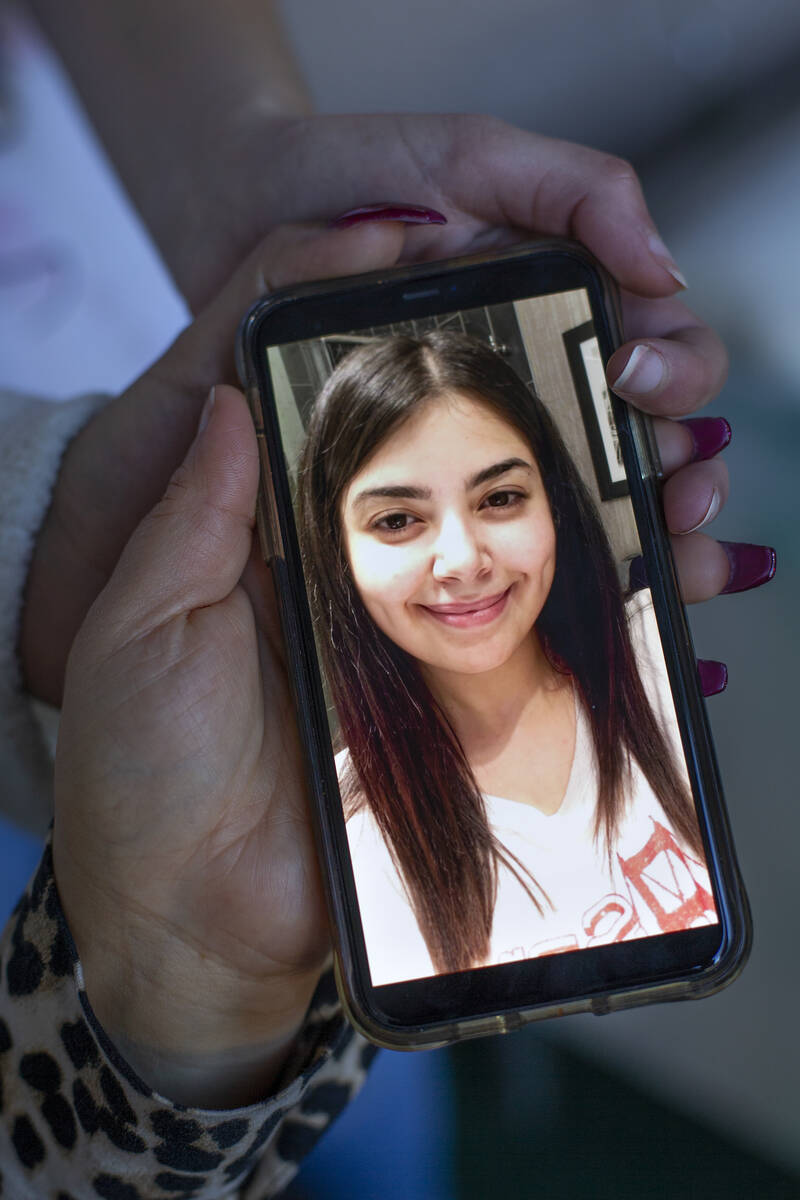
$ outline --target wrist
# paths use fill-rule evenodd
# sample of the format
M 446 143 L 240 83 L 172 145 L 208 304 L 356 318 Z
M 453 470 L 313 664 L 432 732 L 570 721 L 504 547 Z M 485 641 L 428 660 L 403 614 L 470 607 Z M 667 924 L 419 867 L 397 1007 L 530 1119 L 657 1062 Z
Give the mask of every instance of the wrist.
M 78 934 L 75 938 L 83 968 L 86 989 L 99 1019 L 109 1033 L 120 1034 L 165 1054 L 211 1056 L 239 1047 L 277 1044 L 293 1036 L 302 1020 L 321 972 L 321 966 L 305 971 L 284 970 L 270 963 L 247 976 L 201 949 L 190 946 L 151 919 L 127 918 L 111 924 L 104 913 L 103 927 L 90 938 Z
M 266 978 L 245 981 L 173 940 L 154 954 L 152 944 L 127 953 L 113 955 L 109 948 L 95 947 L 82 963 L 85 991 L 98 1021 L 115 1047 L 147 1085 L 173 1102 L 207 1109 L 239 1107 L 267 1099 L 292 1050 L 318 981 L 317 970 L 305 978 Z
M 234 1046 L 212 1053 L 170 1051 L 135 1040 L 120 1032 L 111 1033 L 103 1026 L 104 1031 L 118 1052 L 144 1083 L 160 1095 L 174 1103 L 193 1108 L 212 1110 L 240 1108 L 266 1100 L 274 1093 L 276 1082 L 293 1049 L 301 1024 L 291 1035 L 256 1045 Z
M 267 965 L 246 975 L 186 942 L 148 913 L 117 912 L 106 896 L 75 907 L 62 896 L 62 906 L 78 952 L 83 986 L 95 1016 L 105 1035 L 147 1085 L 174 1102 L 202 1108 L 236 1107 L 266 1099 L 291 1052 L 321 974 L 322 964 L 306 971 L 289 971 Z

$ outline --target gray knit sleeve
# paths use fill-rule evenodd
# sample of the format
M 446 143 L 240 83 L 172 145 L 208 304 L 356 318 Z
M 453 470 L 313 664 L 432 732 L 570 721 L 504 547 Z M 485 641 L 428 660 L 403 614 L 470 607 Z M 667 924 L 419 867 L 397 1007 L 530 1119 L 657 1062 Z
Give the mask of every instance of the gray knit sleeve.
M 37 534 L 47 511 L 62 455 L 69 441 L 107 399 L 99 396 L 87 396 L 64 402 L 51 402 L 0 390 L 0 770 L 4 784 L 0 790 L 0 813 L 22 827 L 37 834 L 45 833 L 52 814 L 52 760 L 30 698 L 23 693 L 17 647 L 25 581 Z

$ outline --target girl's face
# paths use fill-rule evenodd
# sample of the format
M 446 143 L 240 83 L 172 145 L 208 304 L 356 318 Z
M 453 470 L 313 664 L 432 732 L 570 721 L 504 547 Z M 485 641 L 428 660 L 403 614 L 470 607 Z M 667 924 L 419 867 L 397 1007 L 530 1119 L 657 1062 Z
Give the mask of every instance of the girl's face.
M 354 579 L 368 613 L 383 632 L 408 654 L 434 670 L 469 674 L 490 671 L 506 663 L 527 638 L 547 598 L 554 577 L 556 538 L 549 504 L 532 451 L 520 433 L 483 404 L 463 393 L 440 396 L 423 406 L 376 450 L 344 491 L 341 510 L 344 538 Z

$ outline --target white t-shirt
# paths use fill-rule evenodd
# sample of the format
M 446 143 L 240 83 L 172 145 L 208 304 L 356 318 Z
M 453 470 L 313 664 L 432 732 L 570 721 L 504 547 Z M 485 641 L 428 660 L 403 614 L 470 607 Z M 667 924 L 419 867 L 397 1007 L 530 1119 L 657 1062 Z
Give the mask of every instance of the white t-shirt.
M 597 789 L 591 728 L 581 704 L 576 703 L 576 739 L 572 768 L 563 801 L 555 814 L 545 814 L 528 804 L 486 795 L 487 820 L 499 840 L 530 872 L 547 897 L 541 914 L 510 870 L 501 866 L 488 965 L 696 927 L 718 921 L 706 869 L 678 840 L 640 768 L 633 762 L 629 803 L 609 861 L 604 838 L 594 836 Z M 371 813 L 364 808 L 349 819 L 347 831 L 373 984 L 377 986 L 436 974 L 401 880 Z M 646 595 L 633 598 L 628 614 L 642 678 L 654 708 L 671 743 L 679 747 L 674 711 L 666 681 L 654 617 Z

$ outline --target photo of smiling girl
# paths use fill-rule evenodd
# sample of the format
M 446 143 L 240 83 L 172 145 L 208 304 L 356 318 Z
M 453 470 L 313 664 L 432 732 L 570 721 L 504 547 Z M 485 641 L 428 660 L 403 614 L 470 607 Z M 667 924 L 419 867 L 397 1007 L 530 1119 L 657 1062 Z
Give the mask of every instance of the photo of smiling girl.
M 377 338 L 349 353 L 334 371 L 313 407 L 297 475 L 300 540 L 312 613 L 340 731 L 336 760 L 372 980 L 378 985 L 690 928 L 717 921 L 649 595 L 644 591 L 624 600 L 603 524 L 554 424 L 538 397 L 488 344 L 441 330 L 418 337 Z

